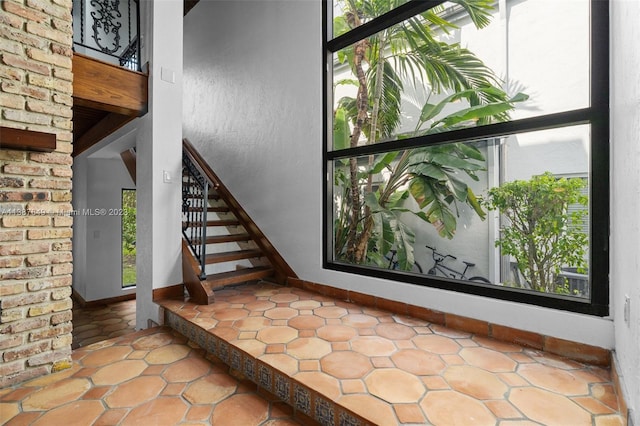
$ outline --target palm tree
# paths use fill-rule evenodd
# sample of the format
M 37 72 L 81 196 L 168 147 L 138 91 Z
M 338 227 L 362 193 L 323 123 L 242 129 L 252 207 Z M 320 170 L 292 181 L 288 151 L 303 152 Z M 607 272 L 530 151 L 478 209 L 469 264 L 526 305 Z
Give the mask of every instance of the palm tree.
M 436 32 L 447 33 L 456 26 L 443 18 L 444 7 L 438 6 L 360 41 L 338 53 L 338 60 L 348 64 L 357 80 L 343 80 L 336 83 L 357 85 L 357 97 L 343 97 L 337 103 L 334 119 L 334 149 L 360 146 L 364 135 L 366 145 L 391 139 L 401 124 L 401 98 L 407 84 L 410 92 L 427 86 L 431 94 L 450 94 L 435 104 L 426 102 L 413 132 L 395 137 L 407 137 L 507 119 L 513 103 L 527 98 L 520 94 L 510 99 L 500 87 L 500 80 L 473 53 L 457 44 L 448 44 L 437 39 Z M 413 255 L 414 231 L 399 219 L 400 213 L 411 212 L 435 226 L 441 236 L 452 238 L 456 228 L 456 218 L 452 209 L 458 201 L 469 205 L 484 219 L 484 213 L 473 192 L 457 173 L 462 171 L 477 181 L 476 172 L 484 168 L 484 158 L 480 151 L 471 145 L 459 143 L 371 156 L 365 171 L 355 157 L 343 162 L 349 173 L 337 168 L 334 183 L 342 189 L 340 206 L 336 216 L 334 245 L 336 258 L 355 264 L 373 263 L 383 265 L 383 256 L 394 245 L 402 268 L 410 269 L 414 262 Z M 406 0 L 339 0 L 344 14 L 334 19 L 334 34 L 339 35 L 406 2 Z M 463 8 L 478 29 L 489 24 L 492 0 L 456 0 L 452 2 Z M 442 112 L 446 105 L 462 99 L 467 101 L 468 107 L 443 117 Z M 372 177 L 386 168 L 389 177 L 387 182 L 374 190 Z M 404 202 L 410 196 L 420 207 L 419 212 L 407 209 Z

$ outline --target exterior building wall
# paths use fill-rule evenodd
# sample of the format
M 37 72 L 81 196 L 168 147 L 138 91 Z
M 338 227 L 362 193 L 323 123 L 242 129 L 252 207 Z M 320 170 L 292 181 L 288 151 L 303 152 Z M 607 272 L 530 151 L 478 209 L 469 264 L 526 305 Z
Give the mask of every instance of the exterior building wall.
M 0 388 L 71 366 L 72 319 L 71 282 L 72 265 L 71 244 L 72 231 L 71 202 L 72 172 L 72 29 L 71 0 L 4 0 L 0 7 L 0 126 L 56 134 L 56 151 L 49 153 L 14 151 L 0 148 L 0 209 L 2 213 L 0 224 Z

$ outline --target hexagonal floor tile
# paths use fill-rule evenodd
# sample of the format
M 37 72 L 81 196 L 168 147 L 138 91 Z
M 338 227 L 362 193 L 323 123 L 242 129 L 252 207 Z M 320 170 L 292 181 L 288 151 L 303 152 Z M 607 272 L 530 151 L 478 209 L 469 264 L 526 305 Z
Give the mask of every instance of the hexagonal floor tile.
M 392 368 L 385 369 L 376 369 L 364 379 L 370 393 L 390 403 L 409 403 L 417 401 L 423 396 L 426 390 L 424 384 L 414 375 L 398 369 Z
M 287 343 L 293 340 L 298 337 L 298 330 L 291 327 L 285 326 L 274 326 L 259 331 L 256 337 L 259 340 L 267 344 L 283 343 Z
M 139 360 L 124 360 L 103 367 L 92 376 L 93 383 L 97 385 L 115 385 L 126 381 L 138 376 L 147 368 L 147 364 L 143 361 Z
M 190 384 L 185 391 L 183 395 L 186 400 L 193 404 L 212 404 L 220 401 L 232 394 L 236 391 L 236 380 L 225 374 L 217 374 L 213 373 Z
M 417 375 L 434 375 L 439 374 L 444 370 L 446 366 L 439 356 L 431 353 L 415 349 L 404 349 L 392 354 L 391 359 L 398 368 Z
M 444 390 L 442 391 L 430 391 L 420 403 L 420 404 L 429 421 L 436 426 L 467 425 L 482 426 L 480 425 L 494 426 L 496 423 L 496 418 L 486 406 L 475 399 L 454 391 Z
M 121 385 L 105 398 L 106 403 L 110 408 L 133 407 L 150 400 L 158 396 L 167 383 L 157 376 L 141 376 Z
M 311 337 L 313 338 L 298 338 L 287 344 L 286 352 L 294 357 L 298 359 L 319 359 L 331 352 L 331 345 L 327 342 L 321 339 Z
M 354 328 L 343 325 L 339 325 L 327 325 L 317 329 L 317 336 L 328 341 L 333 342 L 344 342 L 348 341 L 357 336 L 357 332 Z
M 378 336 L 361 336 L 351 340 L 351 346 L 354 351 L 359 352 L 370 357 L 384 356 L 388 356 L 396 351 L 396 347 L 392 341 Z
M 524 414 L 529 418 L 542 424 L 573 425 L 591 425 L 591 417 L 588 412 L 566 397 L 546 390 L 535 388 L 513 388 L 509 396 L 509 401 Z
M 499 352 L 490 349 L 479 347 L 473 348 L 465 348 L 460 351 L 459 355 L 469 364 L 493 372 L 507 372 L 514 371 L 517 365 L 517 363 L 507 356 Z
M 341 351 L 337 352 L 333 352 L 322 358 L 320 362 L 322 371 L 329 375 L 330 375 L 339 379 L 355 379 L 364 377 L 367 373 L 371 371 L 373 367 L 368 357 L 356 352 L 348 351 Z
M 448 367 L 443 376 L 453 389 L 465 394 L 481 400 L 496 399 L 500 399 L 504 398 L 510 388 L 507 385 L 496 377 L 496 375 L 476 367 L 464 365 L 452 366 Z

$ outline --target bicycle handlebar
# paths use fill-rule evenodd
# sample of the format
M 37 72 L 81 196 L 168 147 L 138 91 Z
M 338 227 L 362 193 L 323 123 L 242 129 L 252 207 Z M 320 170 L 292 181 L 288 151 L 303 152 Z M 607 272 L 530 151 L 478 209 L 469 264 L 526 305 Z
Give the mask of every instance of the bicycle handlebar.
M 437 255 L 442 257 L 442 259 L 449 257 L 455 260 L 458 258 L 452 255 L 445 255 L 437 252 L 436 249 L 436 248 L 426 245 L 425 247 L 432 250 L 434 255 Z

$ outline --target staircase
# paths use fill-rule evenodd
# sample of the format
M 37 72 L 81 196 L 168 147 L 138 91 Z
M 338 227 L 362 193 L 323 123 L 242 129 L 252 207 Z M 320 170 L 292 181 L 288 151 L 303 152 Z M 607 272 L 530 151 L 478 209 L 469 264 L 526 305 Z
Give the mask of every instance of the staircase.
M 215 174 L 189 141 L 185 139 L 183 145 L 182 205 L 183 219 L 183 280 L 192 301 L 198 304 L 212 304 L 215 297 L 214 291 L 230 285 L 265 279 L 274 283 L 285 284 L 289 278 L 298 278 L 295 274 Z

